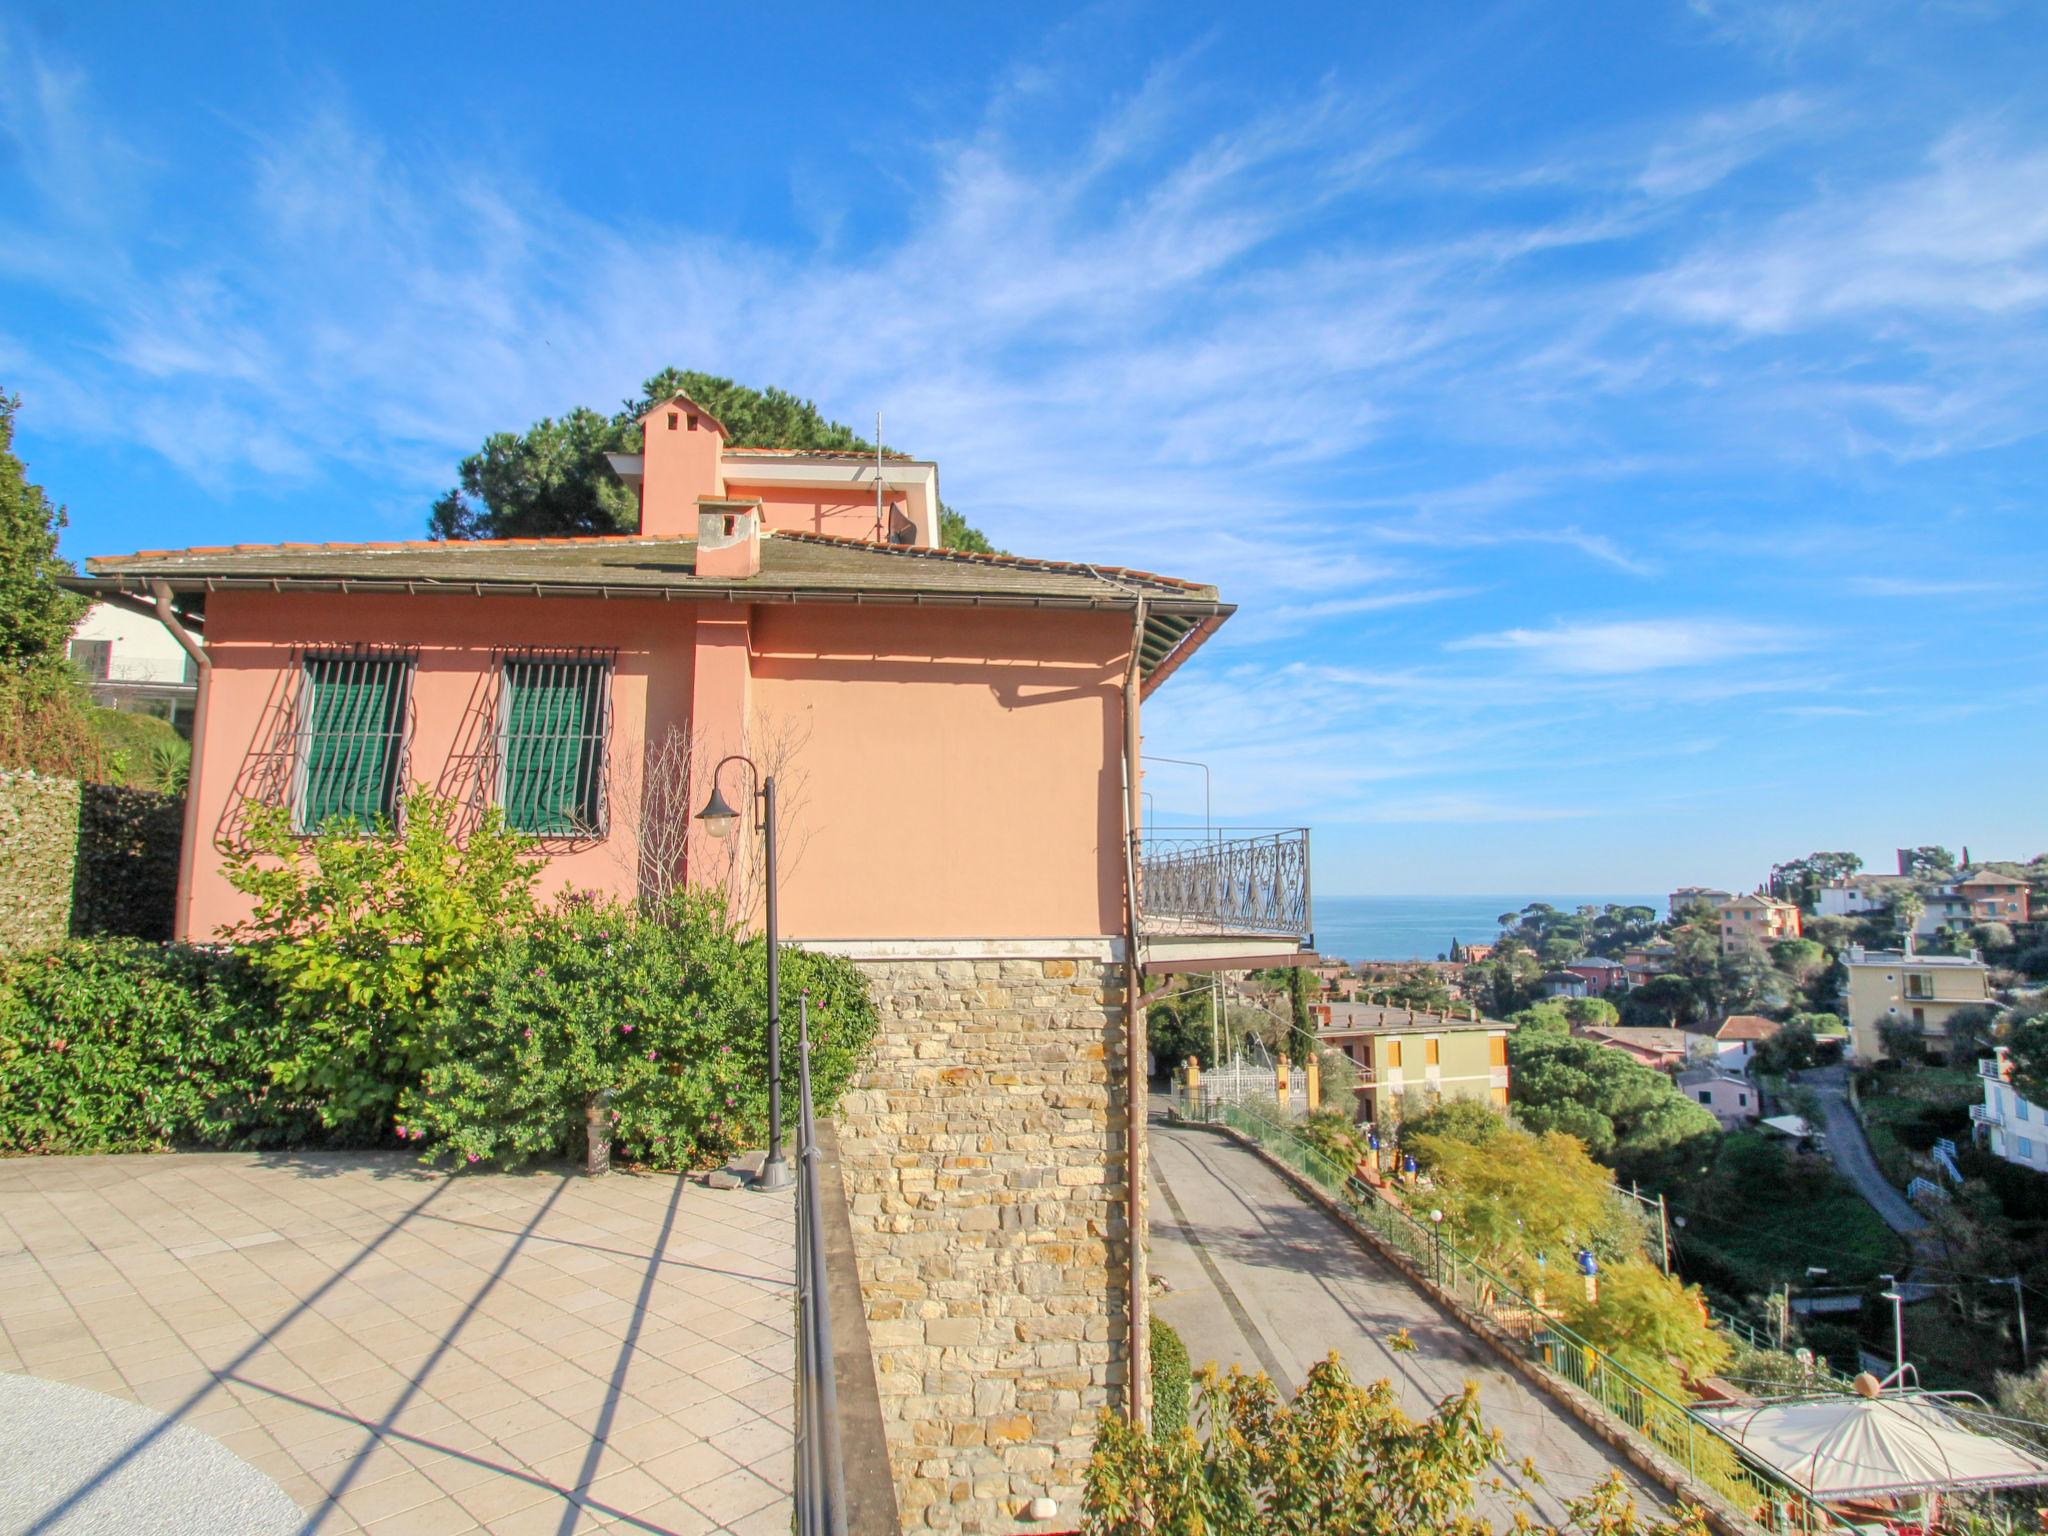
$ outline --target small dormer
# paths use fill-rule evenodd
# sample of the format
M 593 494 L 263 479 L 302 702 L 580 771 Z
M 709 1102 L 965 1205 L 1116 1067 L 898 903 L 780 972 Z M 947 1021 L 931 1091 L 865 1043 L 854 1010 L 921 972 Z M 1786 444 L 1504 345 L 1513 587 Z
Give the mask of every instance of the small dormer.
M 761 504 L 759 500 L 732 500 L 705 496 L 697 502 L 697 555 L 694 573 L 701 578 L 743 579 L 758 574 L 761 564 Z
M 699 532 L 697 505 L 701 498 L 719 498 L 725 494 L 721 463 L 727 431 L 722 422 L 684 394 L 656 403 L 641 419 L 643 450 L 639 467 L 640 534 L 652 536 L 691 537 Z

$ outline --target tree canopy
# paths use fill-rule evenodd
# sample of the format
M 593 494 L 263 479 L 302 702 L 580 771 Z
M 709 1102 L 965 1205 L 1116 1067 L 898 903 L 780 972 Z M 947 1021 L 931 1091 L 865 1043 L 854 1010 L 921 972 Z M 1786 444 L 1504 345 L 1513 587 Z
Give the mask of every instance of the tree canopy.
M 58 536 L 67 519 L 63 508 L 52 503 L 42 487 L 28 479 L 25 466 L 13 451 L 14 424 L 20 398 L 0 392 L 0 673 L 16 678 L 62 665 L 68 635 L 85 607 L 84 600 L 56 585 L 58 577 L 70 574 L 71 566 L 57 555 Z
M 1863 860 L 1853 852 L 1818 852 L 1774 866 L 1770 873 L 1769 887 L 1773 895 L 1793 902 L 1809 912 L 1814 909 L 1822 886 L 1858 873 L 1863 867 Z
M 524 432 L 496 432 L 459 464 L 458 483 L 435 502 L 429 518 L 430 533 L 441 539 L 481 539 L 631 532 L 637 516 L 635 496 L 613 473 L 606 455 L 640 451 L 637 422 L 654 403 L 684 393 L 721 421 L 735 444 L 825 452 L 875 452 L 875 444 L 851 427 L 825 417 L 813 402 L 776 388 L 758 389 L 697 370 L 667 368 L 645 380 L 638 394 L 609 415 L 584 406 L 535 423 Z M 994 553 L 989 541 L 955 510 L 940 503 L 940 536 L 944 547 Z
M 1555 1131 L 1577 1136 L 1602 1162 L 1621 1163 L 1661 1157 L 1697 1137 L 1714 1135 L 1719 1127 L 1710 1111 L 1682 1095 L 1670 1078 L 1605 1045 L 1546 1029 L 1517 1028 L 1509 1038 L 1512 1101 L 1517 1115 L 1533 1132 Z

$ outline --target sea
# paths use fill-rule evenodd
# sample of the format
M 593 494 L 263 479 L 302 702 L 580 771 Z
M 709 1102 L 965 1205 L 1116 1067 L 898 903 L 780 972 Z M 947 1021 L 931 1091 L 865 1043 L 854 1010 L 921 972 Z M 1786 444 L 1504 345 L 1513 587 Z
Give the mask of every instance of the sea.
M 1649 905 L 1662 914 L 1668 895 L 1572 895 L 1362 896 L 1315 896 L 1313 903 L 1315 952 L 1349 962 L 1431 960 L 1446 957 L 1453 939 L 1469 944 L 1491 942 L 1499 934 L 1499 916 L 1541 901 L 1566 911 L 1588 904 Z

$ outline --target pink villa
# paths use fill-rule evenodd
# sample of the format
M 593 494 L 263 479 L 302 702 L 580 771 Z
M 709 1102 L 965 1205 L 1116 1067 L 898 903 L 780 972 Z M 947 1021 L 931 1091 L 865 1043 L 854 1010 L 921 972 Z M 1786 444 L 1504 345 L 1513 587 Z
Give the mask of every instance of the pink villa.
M 1307 832 L 1233 842 L 1140 842 L 1141 707 L 1234 611 L 1211 586 L 1127 569 L 952 552 L 938 546 L 938 468 L 914 460 L 738 447 L 712 415 L 680 395 L 643 417 L 643 453 L 612 462 L 641 501 L 638 532 L 609 537 L 199 548 L 94 558 L 76 585 L 110 601 L 148 605 L 190 639 L 200 670 L 176 931 L 207 941 L 245 912 L 223 875 L 223 854 L 253 803 L 286 807 L 302 830 L 338 813 L 391 814 L 408 786 L 425 784 L 474 815 L 490 804 L 542 841 L 546 885 L 627 896 L 678 882 L 726 886 L 751 910 L 743 838 L 713 842 L 690 819 L 719 757 L 745 751 L 779 779 L 780 927 L 784 941 L 852 956 L 868 974 L 883 1026 L 874 1057 L 835 1119 L 872 1370 L 903 1527 L 1006 1528 L 1043 1495 L 1073 1527 L 1094 1414 L 1107 1403 L 1145 1409 L 1145 1313 L 1143 1157 L 1143 991 L 1149 976 L 1290 962 L 1310 945 Z M 719 783 L 743 809 L 751 784 L 738 764 Z

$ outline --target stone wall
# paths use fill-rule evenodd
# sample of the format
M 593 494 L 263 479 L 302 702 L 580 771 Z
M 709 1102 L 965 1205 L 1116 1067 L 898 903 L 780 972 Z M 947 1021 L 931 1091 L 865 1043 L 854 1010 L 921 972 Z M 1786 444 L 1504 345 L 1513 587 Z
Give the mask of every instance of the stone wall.
M 1061 1506 L 1052 1530 L 1079 1526 L 1080 1487 L 1100 1409 L 1121 1402 L 1127 1347 L 1121 967 L 1101 959 L 862 959 L 881 1019 L 873 1066 L 843 1098 L 836 1117 L 855 1248 L 904 1530 L 1016 1531 L 1033 1497 L 1051 1495 Z

